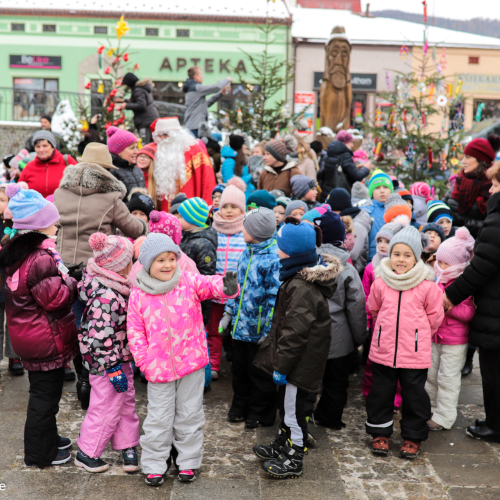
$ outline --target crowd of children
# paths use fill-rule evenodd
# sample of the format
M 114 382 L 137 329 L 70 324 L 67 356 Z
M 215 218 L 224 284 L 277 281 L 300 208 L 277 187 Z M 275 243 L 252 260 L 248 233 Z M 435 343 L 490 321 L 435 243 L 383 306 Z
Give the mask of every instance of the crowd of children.
M 130 213 L 148 225 L 149 233 L 134 240 L 97 231 L 88 239 L 92 254 L 81 276 L 72 277 L 56 250 L 58 208 L 35 191 L 19 184 L 0 185 L 0 210 L 5 229 L 0 258 L 5 299 L 0 298 L 0 314 L 6 314 L 5 349 L 14 375 L 21 360 L 30 377 L 30 396 L 25 434 L 25 464 L 43 467 L 70 461 L 71 440 L 58 435 L 56 417 L 63 387 L 64 367 L 76 357 L 89 373 L 90 401 L 78 438 L 75 464 L 93 474 L 110 468 L 101 456 L 108 443 L 122 454 L 125 472 L 144 471 L 146 484 L 159 487 L 174 455 L 180 482 L 192 482 L 203 460 L 203 395 L 219 377 L 223 349 L 232 365 L 233 396 L 227 416 L 229 423 L 243 422 L 247 429 L 273 425 L 278 411 L 280 422 L 277 438 L 269 445 L 258 445 L 253 448 L 265 471 L 276 478 L 299 477 L 303 471 L 303 460 L 313 439 L 307 421 L 337 430 L 347 427 L 342 420 L 352 366 L 362 345 L 365 364 L 362 389 L 367 409 L 366 432 L 373 437 L 372 453 L 387 456 L 396 412 L 401 411 L 402 458 L 415 458 L 430 431 L 450 429 L 456 420 L 462 372 L 468 350 L 469 325 L 476 312 L 471 296 L 445 315 L 442 293 L 465 271 L 473 256 L 474 240 L 466 227 L 454 228 L 451 207 L 433 197 L 430 186 L 420 181 L 406 190 L 400 181 L 376 169 L 367 182 L 353 184 L 352 192 L 336 187 L 316 202 L 320 187 L 314 178 L 304 175 L 288 157 L 290 143 L 278 139 L 256 145 L 256 155 L 267 161 L 258 178 L 241 162 L 243 145 L 237 135 L 222 150 L 222 180 L 213 190 L 211 207 L 201 198 L 179 195 L 170 203 L 170 212 L 158 211 L 146 189 L 132 190 L 127 203 Z M 148 411 L 141 438 L 135 404 L 134 371 L 147 383 Z M 140 167 L 150 171 L 156 150 L 146 145 Z M 84 309 L 78 329 L 71 309 L 78 297 Z M 245 177 L 245 183 L 231 182 L 233 177 Z

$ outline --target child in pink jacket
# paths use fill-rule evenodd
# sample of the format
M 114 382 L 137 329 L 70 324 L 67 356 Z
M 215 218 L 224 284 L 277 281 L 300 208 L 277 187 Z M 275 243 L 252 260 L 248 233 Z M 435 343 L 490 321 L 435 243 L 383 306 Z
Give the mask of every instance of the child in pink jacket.
M 137 366 L 145 375 L 148 382 L 148 414 L 143 425 L 144 434 L 140 441 L 142 449 L 141 464 L 148 485 L 159 487 L 167 470 L 167 463 L 173 443 L 178 452 L 179 482 L 192 482 L 195 478 L 194 469 L 201 467 L 202 455 L 204 414 L 202 403 L 205 374 L 204 369 L 209 360 L 200 302 L 217 298 L 232 298 L 238 296 L 239 288 L 235 272 L 229 272 L 224 276 L 206 276 L 183 272 L 178 264 L 181 253 L 179 247 L 166 234 L 150 233 L 141 246 L 139 260 L 143 267 L 136 276 L 136 287 L 130 295 L 127 322 L 127 332 L 130 348 Z
M 363 274 L 362 283 L 367 303 L 370 295 L 371 286 L 375 280 L 375 273 L 374 269 L 379 266 L 383 258 L 388 256 L 390 242 L 395 234 L 405 227 L 402 223 L 392 222 L 382 226 L 376 236 L 377 247 L 376 248 L 376 253 L 371 262 L 367 265 Z M 365 401 L 373 385 L 372 362 L 367 358 L 365 365 L 362 383 L 362 391 Z M 398 381 L 397 391 L 394 402 L 394 410 L 396 413 L 401 405 L 401 387 Z M 370 331 L 370 338 L 365 346 L 370 344 L 373 333 L 374 323 L 367 307 L 368 328 Z
M 366 430 L 373 438 L 372 450 L 374 454 L 386 456 L 389 450 L 389 438 L 393 431 L 393 405 L 398 380 L 402 389 L 402 407 L 401 432 L 404 442 L 398 455 L 403 458 L 415 458 L 420 450 L 420 443 L 427 439 L 429 430 L 427 423 L 431 416 L 431 403 L 425 388 L 428 370 L 431 366 L 431 340 L 444 318 L 441 289 L 434 283 L 434 271 L 421 260 L 423 246 L 422 239 L 427 237 L 411 226 L 401 230 L 392 238 L 389 248 L 389 257 L 382 260 L 380 265 L 375 271 L 376 278 L 372 286 L 368 304 L 374 327 L 369 357 L 372 362 L 373 376 L 373 387 L 367 399 L 367 415 Z
M 433 416 L 428 422 L 429 430 L 436 430 L 451 429 L 457 418 L 457 407 L 461 384 L 461 370 L 465 362 L 468 345 L 468 336 L 471 322 L 476 311 L 471 296 L 460 304 L 452 308 L 445 318 L 432 340 L 432 366 L 428 373 L 426 389 L 430 397 Z M 467 228 L 461 227 L 456 230 L 455 236 L 444 241 L 439 247 L 436 253 L 436 261 L 434 267 L 438 285 L 443 291 L 461 275 L 471 260 L 474 242 Z

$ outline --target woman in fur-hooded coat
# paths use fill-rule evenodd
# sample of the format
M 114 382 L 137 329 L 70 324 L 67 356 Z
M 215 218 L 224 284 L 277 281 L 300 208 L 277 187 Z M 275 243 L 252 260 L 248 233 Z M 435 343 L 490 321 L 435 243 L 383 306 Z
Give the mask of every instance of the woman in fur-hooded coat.
M 126 189 L 123 183 L 115 178 L 108 170 L 97 164 L 93 163 L 82 162 L 76 165 L 67 167 L 59 187 L 54 194 L 54 202 L 59 211 L 60 217 L 59 223 L 60 227 L 57 240 L 57 249 L 66 264 L 78 264 L 82 262 L 86 266 L 88 259 L 94 255 L 89 243 L 89 237 L 94 233 L 99 232 L 109 235 L 114 234 L 117 227 L 124 236 L 134 239 L 147 233 L 147 224 L 142 220 L 131 215 L 123 200 L 126 194 Z

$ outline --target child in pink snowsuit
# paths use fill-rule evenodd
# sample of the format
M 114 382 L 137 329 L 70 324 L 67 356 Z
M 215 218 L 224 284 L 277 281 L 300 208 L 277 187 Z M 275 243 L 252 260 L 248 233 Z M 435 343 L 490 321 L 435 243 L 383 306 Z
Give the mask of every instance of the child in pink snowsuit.
M 382 259 L 388 256 L 388 251 L 390 242 L 393 236 L 402 229 L 405 225 L 395 222 L 391 222 L 383 226 L 376 235 L 377 251 L 371 262 L 366 267 L 363 276 L 362 282 L 365 293 L 366 301 L 368 301 L 372 284 L 375 280 L 375 269 L 379 266 Z M 362 383 L 362 391 L 365 401 L 373 385 L 372 362 L 368 358 L 365 365 Z M 395 412 L 401 405 L 401 387 L 398 381 L 397 391 L 394 402 Z M 372 338 L 374 323 L 367 306 L 368 327 L 370 331 L 370 340 Z
M 165 234 L 150 233 L 141 246 L 139 260 L 143 267 L 136 276 L 136 286 L 130 296 L 127 323 L 127 334 L 136 365 L 145 375 L 148 382 L 148 414 L 143 425 L 144 434 L 141 438 L 142 455 L 141 464 L 148 485 L 155 486 L 162 484 L 172 445 L 178 450 L 177 464 L 179 468 L 178 481 L 191 483 L 195 478 L 195 470 L 201 466 L 202 456 L 204 414 L 202 402 L 205 376 L 204 369 L 209 361 L 205 331 L 201 309 L 201 301 L 224 297 L 231 298 L 238 296 L 239 289 L 236 273 L 228 272 L 224 277 L 199 275 L 183 271 L 177 262 L 181 255 L 180 248 Z
M 94 255 L 89 261 L 83 272 L 83 278 L 79 285 L 79 298 L 85 305 L 78 337 L 83 365 L 90 371 L 89 380 L 92 387 L 89 408 L 83 422 L 77 443 L 79 450 L 75 459 L 75 464 L 90 472 L 102 472 L 110 467 L 100 457 L 110 440 L 114 449 L 122 450 L 123 464 L 125 472 L 136 472 L 139 468 L 136 447 L 139 443 L 139 419 L 136 413 L 133 374 L 131 365 L 132 357 L 128 344 L 126 327 L 128 300 L 132 285 L 128 277 L 132 264 L 133 246 L 128 239 L 118 236 L 107 236 L 102 233 L 95 233 L 88 239 Z

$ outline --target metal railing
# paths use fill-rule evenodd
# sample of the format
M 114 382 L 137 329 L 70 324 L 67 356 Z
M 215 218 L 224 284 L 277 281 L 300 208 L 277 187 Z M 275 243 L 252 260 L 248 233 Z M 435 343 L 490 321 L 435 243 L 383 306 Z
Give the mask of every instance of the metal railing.
M 81 107 L 90 108 L 91 115 L 97 112 L 102 105 L 105 95 L 97 93 L 84 93 L 28 89 L 23 89 L 4 87 L 0 87 L 0 120 L 15 121 L 38 121 L 41 115 L 46 114 L 52 115 L 55 111 L 58 105 L 61 100 L 68 100 L 72 107 L 74 113 L 78 117 Z

